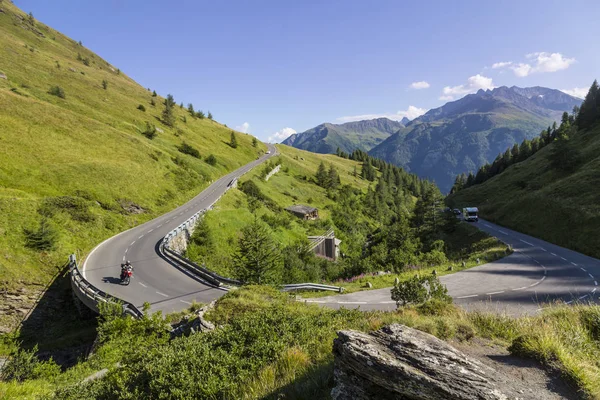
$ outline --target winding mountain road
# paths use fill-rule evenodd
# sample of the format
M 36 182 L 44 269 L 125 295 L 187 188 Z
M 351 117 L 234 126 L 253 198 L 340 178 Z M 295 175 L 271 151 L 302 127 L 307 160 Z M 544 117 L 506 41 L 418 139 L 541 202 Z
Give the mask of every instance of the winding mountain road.
M 533 314 L 550 303 L 557 302 L 571 303 L 576 302 L 595 301 L 600 293 L 600 260 L 497 225 L 481 219 L 477 224 L 478 228 L 500 239 L 514 248 L 514 254 L 496 261 L 439 278 L 447 287 L 455 303 L 471 310 L 476 309 L 501 312 L 511 315 Z M 395 302 L 390 299 L 390 288 L 386 288 L 306 300 L 315 303 L 334 308 L 342 307 L 369 310 L 391 310 L 396 308 Z
M 91 284 L 107 293 L 129 302 L 141 308 L 144 302 L 150 302 L 152 311 L 160 310 L 164 313 L 183 310 L 194 301 L 206 303 L 223 295 L 225 291 L 200 281 L 172 263 L 159 252 L 159 245 L 163 237 L 198 211 L 209 207 L 226 191 L 229 183 L 263 162 L 278 153 L 274 145 L 268 144 L 270 154 L 265 154 L 258 159 L 220 178 L 187 203 L 168 213 L 108 239 L 93 249 L 84 262 L 81 273 Z M 120 266 L 126 260 L 130 260 L 135 270 L 130 285 L 124 286 L 119 284 Z
M 504 312 L 510 315 L 532 314 L 551 302 L 595 301 L 600 293 L 600 261 L 582 254 L 494 224 L 480 219 L 478 227 L 513 247 L 514 254 L 497 261 L 441 277 L 455 303 L 467 309 L 481 309 Z M 278 153 L 273 145 L 268 145 L 270 153 L 222 177 L 187 203 L 168 213 L 115 236 L 98 245 L 88 256 L 82 267 L 83 276 L 97 288 L 139 307 L 145 302 L 150 302 L 152 311 L 174 312 L 187 307 L 194 301 L 206 303 L 222 296 L 225 292 L 198 279 L 165 258 L 158 249 L 163 237 L 198 211 L 209 207 L 226 191 L 229 182 Z M 304 300 L 333 308 L 358 308 L 368 310 L 391 310 L 397 308 L 390 296 L 390 288 Z M 136 268 L 130 286 L 119 285 L 120 264 L 129 259 Z

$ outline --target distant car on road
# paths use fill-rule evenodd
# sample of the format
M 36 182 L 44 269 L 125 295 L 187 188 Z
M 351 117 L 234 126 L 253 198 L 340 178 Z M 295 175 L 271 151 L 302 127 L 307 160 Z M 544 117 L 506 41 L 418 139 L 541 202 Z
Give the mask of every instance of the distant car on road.
M 272 152 L 268 151 L 267 150 L 266 154 L 270 154 Z
M 455 208 L 454 210 L 453 208 L 453 213 L 456 215 L 460 215 L 461 213 L 461 211 L 460 210 Z
M 470 222 L 471 221 L 478 222 L 478 208 L 476 207 L 468 207 L 464 208 L 462 213 L 463 215 L 463 219 Z

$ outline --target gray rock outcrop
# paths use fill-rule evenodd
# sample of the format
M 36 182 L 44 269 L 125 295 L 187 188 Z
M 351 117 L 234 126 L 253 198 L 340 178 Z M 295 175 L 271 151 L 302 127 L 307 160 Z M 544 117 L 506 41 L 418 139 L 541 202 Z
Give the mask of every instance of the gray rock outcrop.
M 479 361 L 467 356 L 446 343 L 427 333 L 395 323 L 369 334 L 355 331 L 340 331 L 334 342 L 335 368 L 334 375 L 336 384 L 331 394 L 334 400 L 400 399 L 486 400 L 535 399 L 526 393 L 524 384 L 501 374 Z

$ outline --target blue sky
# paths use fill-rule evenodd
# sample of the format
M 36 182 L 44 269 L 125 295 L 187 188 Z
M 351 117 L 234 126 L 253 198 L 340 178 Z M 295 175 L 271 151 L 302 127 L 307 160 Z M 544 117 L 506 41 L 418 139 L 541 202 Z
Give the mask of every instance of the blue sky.
M 399 119 L 406 114 L 410 118 L 477 89 L 503 85 L 532 86 L 538 85 L 565 90 L 587 88 L 600 73 L 600 53 L 596 42 L 600 34 L 600 2 L 594 0 L 565 2 L 548 0 L 490 1 L 265 1 L 119 0 L 88 1 L 74 0 L 14 0 L 19 7 L 42 21 L 85 45 L 146 87 L 150 87 L 162 95 L 173 94 L 177 102 L 193 103 L 196 109 L 210 110 L 218 121 L 251 133 L 264 140 L 280 138 L 294 130 L 300 132 L 324 122 L 340 122 L 383 115 Z

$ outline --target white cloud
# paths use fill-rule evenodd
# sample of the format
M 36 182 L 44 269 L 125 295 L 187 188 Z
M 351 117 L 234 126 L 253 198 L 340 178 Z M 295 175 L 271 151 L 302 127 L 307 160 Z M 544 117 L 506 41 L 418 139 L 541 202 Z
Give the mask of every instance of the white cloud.
M 575 62 L 575 58 L 567 58 L 559 53 L 554 53 L 538 52 L 536 53 L 528 54 L 527 57 L 528 58 L 535 60 L 536 65 L 533 72 L 554 72 L 566 69 Z
M 534 68 L 530 65 L 525 63 L 517 63 L 519 64 L 514 64 L 510 66 L 510 69 L 512 69 L 515 75 L 519 77 L 523 77 L 527 76 L 532 72 Z
M 491 68 L 493 69 L 504 68 L 509 66 L 513 64 L 510 60 L 509 62 L 498 62 L 493 64 Z
M 476 92 L 480 89 L 486 90 L 494 88 L 492 78 L 488 78 L 479 74 L 469 77 L 466 84 L 451 87 L 449 86 L 444 87 L 443 91 L 443 95 L 438 99 L 443 100 L 451 100 L 458 96 L 462 96 L 467 94 Z
M 384 117 L 393 120 L 400 121 L 405 117 L 411 120 L 416 118 L 422 115 L 429 110 L 410 105 L 405 111 L 399 111 L 395 113 L 373 114 L 367 114 L 351 116 L 345 116 L 335 119 L 340 122 L 348 122 L 364 120 L 369 120 Z
M 419 82 L 414 82 L 409 85 L 409 88 L 418 90 L 419 89 L 426 89 L 430 87 L 430 85 L 428 82 L 424 81 L 417 81 Z
M 559 53 L 536 52 L 525 55 L 527 59 L 531 60 L 530 63 L 499 62 L 492 65 L 492 69 L 511 69 L 515 75 L 519 77 L 525 77 L 533 73 L 537 73 L 554 72 L 566 69 L 577 60 L 574 58 L 568 58 Z
M 286 127 L 276 132 L 272 135 L 268 137 L 267 141 L 270 143 L 276 142 L 280 142 L 284 140 L 290 136 L 298 132 L 292 128 Z
M 236 126 L 234 129 L 237 131 L 244 133 L 249 133 L 250 125 L 248 122 L 244 122 L 241 126 Z
M 572 89 L 562 89 L 561 91 L 572 96 L 584 99 L 587 94 L 589 89 L 585 87 L 576 87 Z

